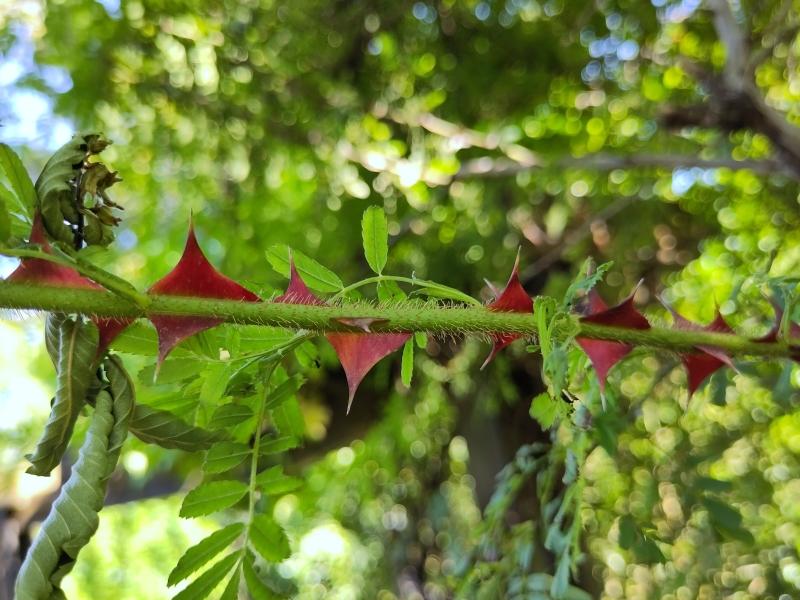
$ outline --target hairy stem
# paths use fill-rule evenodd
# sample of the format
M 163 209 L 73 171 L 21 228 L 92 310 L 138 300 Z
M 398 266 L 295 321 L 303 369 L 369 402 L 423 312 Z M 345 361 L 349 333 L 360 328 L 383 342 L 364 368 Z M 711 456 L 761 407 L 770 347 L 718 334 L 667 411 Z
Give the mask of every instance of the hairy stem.
M 156 314 L 178 316 L 213 317 L 225 322 L 271 326 L 318 331 L 355 331 L 359 329 L 343 324 L 339 319 L 374 319 L 371 331 L 423 331 L 444 335 L 515 333 L 524 336 L 533 336 L 538 332 L 535 321 L 530 314 L 493 312 L 482 307 L 446 307 L 430 303 L 404 302 L 389 306 L 377 306 L 361 303 L 326 306 L 274 303 L 254 303 L 202 298 L 153 295 L 147 311 L 129 300 L 101 291 L 0 282 L 0 308 L 27 309 L 100 316 L 138 318 Z M 748 355 L 790 357 L 799 350 L 783 342 L 762 343 L 734 334 L 670 329 L 656 326 L 646 331 L 587 323 L 577 323 L 578 336 L 617 341 L 642 346 L 682 351 L 698 346 L 711 346 L 723 349 L 734 355 Z M 554 331 L 556 337 L 568 335 L 572 324 L 565 324 L 563 330 Z

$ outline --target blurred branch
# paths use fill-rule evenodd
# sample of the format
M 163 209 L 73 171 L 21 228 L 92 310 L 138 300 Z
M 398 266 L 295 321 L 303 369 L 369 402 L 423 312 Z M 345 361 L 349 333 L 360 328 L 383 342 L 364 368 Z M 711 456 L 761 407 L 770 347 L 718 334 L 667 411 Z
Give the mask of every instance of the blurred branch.
M 536 165 L 526 165 L 506 159 L 484 157 L 467 161 L 463 164 L 455 178 L 460 179 L 479 177 L 506 177 L 537 169 L 548 168 L 574 168 L 603 171 L 638 168 L 660 168 L 664 169 L 693 168 L 712 169 L 725 168 L 733 170 L 749 170 L 762 175 L 781 173 L 791 175 L 779 162 L 770 159 L 758 160 L 735 160 L 731 158 L 713 159 L 704 159 L 697 156 L 676 154 L 650 154 L 618 155 L 602 153 L 575 157 L 563 157 L 549 161 L 540 160 Z
M 747 72 L 749 44 L 732 11 L 728 0 L 708 0 L 708 5 L 713 14 L 713 22 L 719 39 L 726 48 L 726 56 L 724 70 L 725 83 L 729 90 L 738 92 L 746 89 L 748 81 Z
M 484 156 L 464 161 L 457 172 L 452 175 L 428 168 L 425 164 L 413 165 L 409 159 L 362 151 L 348 142 L 341 142 L 338 149 L 346 159 L 357 163 L 372 172 L 386 172 L 401 177 L 411 167 L 420 170 L 418 179 L 431 186 L 449 185 L 454 180 L 481 178 L 501 178 L 541 169 L 583 169 L 601 171 L 610 171 L 618 169 L 670 169 L 687 168 L 749 170 L 760 175 L 780 174 L 793 178 L 800 174 L 776 159 L 756 159 L 736 160 L 730 157 L 708 158 L 687 154 L 627 154 L 597 153 L 578 156 L 545 157 L 517 143 L 504 141 L 502 132 L 483 132 L 450 122 L 429 113 L 409 116 L 406 111 L 395 111 L 386 116 L 390 121 L 410 127 L 419 127 L 446 140 L 447 150 L 455 154 L 464 149 L 476 148 L 499 152 L 502 156 Z M 690 107 L 678 109 L 664 119 L 674 126 L 684 126 L 687 120 L 697 125 L 701 119 L 712 120 L 704 125 L 714 126 L 720 119 L 704 108 L 694 115 Z M 697 64 L 692 70 L 692 74 L 710 76 Z M 738 120 L 733 125 L 738 126 Z
M 521 272 L 520 276 L 524 282 L 529 280 L 546 271 L 561 258 L 565 252 L 581 243 L 591 235 L 593 226 L 597 223 L 602 223 L 610 219 L 630 206 L 637 199 L 629 196 L 619 198 L 593 215 L 577 228 L 566 235 L 561 242 L 556 245 Z
M 770 140 L 776 151 L 776 157 L 793 175 L 794 179 L 800 179 L 800 129 L 788 121 L 784 115 L 766 103 L 762 93 L 755 82 L 749 56 L 749 33 L 742 29 L 736 19 L 728 0 L 707 0 L 707 6 L 712 12 L 714 25 L 718 38 L 727 51 L 722 75 L 707 71 L 687 70 L 706 90 L 711 97 L 705 102 L 693 106 L 673 107 L 665 111 L 664 121 L 668 127 L 695 126 L 720 129 L 727 132 L 749 129 L 763 134 Z

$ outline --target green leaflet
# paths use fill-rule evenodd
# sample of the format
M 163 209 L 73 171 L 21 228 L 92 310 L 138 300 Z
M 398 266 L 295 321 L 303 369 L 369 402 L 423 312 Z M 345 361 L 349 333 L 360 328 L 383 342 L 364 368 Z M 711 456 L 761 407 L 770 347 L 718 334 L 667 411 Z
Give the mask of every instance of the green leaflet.
M 569 286 L 562 302 L 562 307 L 566 309 L 570 308 L 578 297 L 589 293 L 604 277 L 607 272 L 613 265 L 611 261 L 600 265 L 595 269 L 594 262 L 591 258 L 587 258 L 581 267 L 579 274 Z
M 240 553 L 234 552 L 223 558 L 207 570 L 182 591 L 173 598 L 173 600 L 195 600 L 207 597 L 220 583 L 236 564 L 239 559 Z
M 265 495 L 277 495 L 287 493 L 296 489 L 302 485 L 302 480 L 296 477 L 288 476 L 283 473 L 283 467 L 279 465 L 267 469 L 258 474 L 256 478 L 256 483 Z
M 21 160 L 7 144 L 0 144 L 0 169 L 10 184 L 13 194 L 4 194 L 5 197 L 14 199 L 16 206 L 8 206 L 9 211 L 16 213 L 30 222 L 32 218 L 33 210 L 36 200 L 36 194 L 29 176 Z
M 240 574 L 240 570 L 236 569 L 220 597 L 220 600 L 237 600 L 239 596 Z
M 381 274 L 386 264 L 388 256 L 388 223 L 384 212 L 382 208 L 377 206 L 371 206 L 365 210 L 362 219 L 362 234 L 363 246 L 365 257 L 371 269 L 377 274 Z
M 67 319 L 67 315 L 60 313 L 48 313 L 45 322 L 45 343 L 46 349 L 53 365 L 57 370 L 58 364 L 60 337 L 60 329 L 63 322 Z
M 412 381 L 414 364 L 414 339 L 412 338 L 407 341 L 404 345 L 402 356 L 401 369 L 401 376 L 402 382 L 406 387 L 410 387 Z
M 135 400 L 135 390 L 131 380 L 120 359 L 115 356 L 108 356 L 104 361 L 104 371 L 110 385 L 110 392 L 115 401 L 113 409 L 115 424 L 124 423 L 124 428 L 117 426 L 113 429 L 109 438 L 108 452 L 118 454 L 127 436 L 134 412 Z
M 168 580 L 168 586 L 173 586 L 195 572 L 223 551 L 244 532 L 244 523 L 234 523 L 211 534 L 187 550 L 169 575 Z
M 184 499 L 179 513 L 181 517 L 192 518 L 213 513 L 234 505 L 248 493 L 248 485 L 239 481 L 227 480 L 204 482 L 189 492 Z
M 58 336 L 57 367 L 57 387 L 49 418 L 42 435 L 33 453 L 27 456 L 32 464 L 27 473 L 44 476 L 48 475 L 60 461 L 69 442 L 75 422 L 86 401 L 87 392 L 94 378 L 94 361 L 97 349 L 97 330 L 91 325 L 81 320 L 63 319 L 59 321 L 59 317 L 54 317 L 49 321 L 46 335 L 48 351 L 53 359 L 55 350 L 55 332 L 57 327 Z
M 544 431 L 551 428 L 558 417 L 560 413 L 560 403 L 552 398 L 549 393 L 543 392 L 536 396 L 532 401 L 529 413 L 540 425 Z
M 206 450 L 217 441 L 223 438 L 225 434 L 218 432 L 212 432 L 189 424 L 171 412 L 157 409 L 144 404 L 136 404 L 130 425 L 130 432 L 145 443 L 151 443 L 169 449 L 177 449 L 189 452 Z
M 302 438 L 305 431 L 305 422 L 296 396 L 290 396 L 280 403 L 280 405 L 272 409 L 272 417 L 275 425 L 281 434 Z
M 191 357 L 175 358 L 164 361 L 156 373 L 156 364 L 145 367 L 138 374 L 139 380 L 145 385 L 178 383 L 191 378 L 194 378 L 208 367 L 207 361 Z
M 0 193 L 0 242 L 4 242 L 11 236 L 11 218 L 7 210 L 2 193 Z
M 210 474 L 221 473 L 231 470 L 241 464 L 245 459 L 251 455 L 252 449 L 246 444 L 234 442 L 221 442 L 212 446 L 207 453 L 203 468 L 205 472 Z
M 275 593 L 269 588 L 263 582 L 255 570 L 254 565 L 254 557 L 248 552 L 243 562 L 243 572 L 248 591 L 254 600 L 274 600 L 281 597 Z
M 296 438 L 292 436 L 285 436 L 274 438 L 263 436 L 261 440 L 259 454 L 262 456 L 284 452 L 284 451 L 295 448 L 300 445 L 300 441 Z
M 287 558 L 291 553 L 288 540 L 282 528 L 269 516 L 265 514 L 259 514 L 254 517 L 250 525 L 249 534 L 249 541 L 253 548 L 268 562 L 280 562 Z
M 296 250 L 291 250 L 287 245 L 275 245 L 266 250 L 266 258 L 275 271 L 287 278 L 290 276 L 290 265 L 289 258 L 291 254 L 298 271 L 309 288 L 321 292 L 337 292 L 344 287 L 340 278 L 330 270 L 323 266 L 315 260 Z
M 264 407 L 268 410 L 276 408 L 295 394 L 303 384 L 304 379 L 298 375 L 294 375 L 274 388 L 269 394 L 266 400 Z
M 85 546 L 98 527 L 98 513 L 104 502 L 107 481 L 115 468 L 126 433 L 133 400 L 131 390 L 118 382 L 110 387 L 114 396 L 106 389 L 99 392 L 95 401 L 95 411 L 87 434 L 71 476 L 61 490 L 30 549 L 20 570 L 15 586 L 15 599 L 20 600 L 45 600 L 64 597 L 59 587 L 61 580 L 73 567 L 80 549 Z M 118 377 L 114 367 L 107 364 L 112 377 Z
M 227 429 L 235 426 L 249 419 L 254 417 L 253 410 L 248 406 L 244 404 L 229 403 L 217 407 L 212 416 L 208 426 L 212 429 Z

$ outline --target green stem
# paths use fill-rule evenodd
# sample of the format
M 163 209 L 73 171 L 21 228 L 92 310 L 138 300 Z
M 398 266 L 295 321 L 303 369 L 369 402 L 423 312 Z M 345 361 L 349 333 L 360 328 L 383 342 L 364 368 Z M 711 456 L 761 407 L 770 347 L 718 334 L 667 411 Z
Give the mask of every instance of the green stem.
M 259 404 L 258 410 L 255 423 L 255 434 L 253 446 L 249 482 L 249 499 L 247 525 L 245 532 L 245 543 L 244 547 L 246 548 L 246 541 L 249 537 L 249 533 L 255 510 L 256 479 L 258 471 L 258 463 L 260 450 L 261 426 L 265 416 L 269 382 L 279 361 L 273 361 L 270 366 L 268 371 L 264 378 L 264 393 Z
M 377 306 L 365 303 L 333 305 L 307 305 L 261 302 L 253 303 L 190 297 L 153 295 L 147 310 L 126 299 L 99 290 L 38 286 L 0 281 L 0 308 L 41 310 L 108 317 L 139 318 L 154 314 L 193 317 L 212 317 L 224 322 L 282 327 L 315 331 L 357 331 L 354 327 L 343 324 L 339 319 L 374 319 L 371 329 L 376 332 L 423 331 L 444 335 L 478 334 L 486 337 L 500 333 L 511 333 L 530 338 L 537 333 L 536 321 L 530 314 L 494 312 L 483 307 L 449 307 L 415 301 L 402 302 L 389 306 Z M 760 343 L 739 335 L 704 331 L 693 331 L 655 327 L 643 330 L 577 322 L 561 325 L 553 334 L 558 338 L 570 335 L 569 328 L 576 327 L 579 337 L 617 341 L 639 346 L 686 351 L 698 346 L 711 346 L 723 349 L 734 355 L 790 357 L 799 351 L 784 342 Z
M 55 255 L 31 248 L 23 249 L 0 248 L 0 255 L 19 258 L 30 258 L 48 261 L 61 266 L 75 270 L 80 274 L 96 282 L 117 295 L 132 301 L 140 307 L 145 308 L 149 305 L 150 298 L 137 290 L 128 282 L 82 258 L 71 256 L 54 246 Z

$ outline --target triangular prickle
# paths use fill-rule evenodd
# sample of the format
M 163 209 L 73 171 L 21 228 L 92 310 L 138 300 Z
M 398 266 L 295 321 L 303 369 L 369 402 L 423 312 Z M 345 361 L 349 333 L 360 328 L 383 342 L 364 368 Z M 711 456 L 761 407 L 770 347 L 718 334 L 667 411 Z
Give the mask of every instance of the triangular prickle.
M 488 310 L 502 312 L 533 313 L 533 302 L 521 284 L 518 273 L 520 257 L 518 252 L 511 274 L 504 289 L 497 294 L 493 285 L 489 287 L 496 295 L 496 299 L 487 305 Z M 519 334 L 509 333 L 494 333 L 489 335 L 493 341 L 492 349 L 480 368 L 482 370 L 491 362 L 498 352 L 514 341 L 523 337 Z
M 357 388 L 365 376 L 377 362 L 403 345 L 411 337 L 410 333 L 337 333 L 327 333 L 326 338 L 335 350 L 345 372 L 349 394 L 347 412 L 349 413 Z M 275 298 L 275 302 L 294 304 L 323 305 L 326 304 L 314 295 L 304 283 L 295 266 L 294 261 L 290 257 L 290 281 L 285 293 Z M 362 329 L 368 329 L 371 324 L 386 321 L 366 318 L 349 318 L 345 317 L 336 320 L 344 324 Z
M 190 223 L 188 238 L 181 258 L 174 268 L 163 278 L 149 288 L 149 294 L 210 298 L 254 302 L 260 302 L 259 297 L 231 279 L 218 272 L 209 262 L 198 245 L 192 224 Z M 149 316 L 157 331 L 159 351 L 158 358 L 159 365 L 177 344 L 193 335 L 222 323 L 222 319 L 210 317 L 191 317 L 156 315 Z
M 407 340 L 411 337 L 410 333 L 330 333 L 325 336 L 334 348 L 345 372 L 349 393 L 347 411 L 349 413 L 357 389 L 363 379 L 373 366 L 386 356 L 403 346 Z
M 579 319 L 584 322 L 633 329 L 649 329 L 650 325 L 646 318 L 635 308 L 634 303 L 635 290 L 624 300 L 616 306 L 609 308 L 595 289 L 591 289 L 587 296 L 586 314 Z M 632 345 L 621 342 L 577 337 L 576 341 L 588 356 L 594 368 L 598 378 L 601 391 L 604 390 L 609 371 L 615 365 L 634 349 Z
M 722 349 L 710 346 L 701 345 L 695 347 L 699 352 L 684 352 L 679 354 L 680 358 L 686 369 L 689 394 L 690 398 L 706 378 L 725 365 L 735 368 L 729 355 Z M 671 307 L 667 307 L 673 316 L 676 328 L 692 331 L 703 331 L 723 333 L 733 333 L 732 329 L 727 324 L 721 314 L 717 311 L 714 321 L 705 326 L 689 321 L 674 311 Z
M 73 269 L 47 260 L 35 258 L 23 258 L 17 268 L 7 277 L 7 281 L 18 283 L 29 283 L 59 287 L 102 289 L 98 284 L 82 276 Z M 34 218 L 29 239 L 30 243 L 39 245 L 44 253 L 52 254 L 52 249 L 46 237 L 41 217 L 37 211 Z
M 100 356 L 104 355 L 115 338 L 135 320 L 128 318 L 118 318 L 92 317 L 92 322 L 97 326 L 99 333 L 97 355 Z
M 324 305 L 324 302 L 315 296 L 310 290 L 300 276 L 293 259 L 290 254 L 290 281 L 285 293 L 275 298 L 273 302 L 292 304 L 315 305 Z

